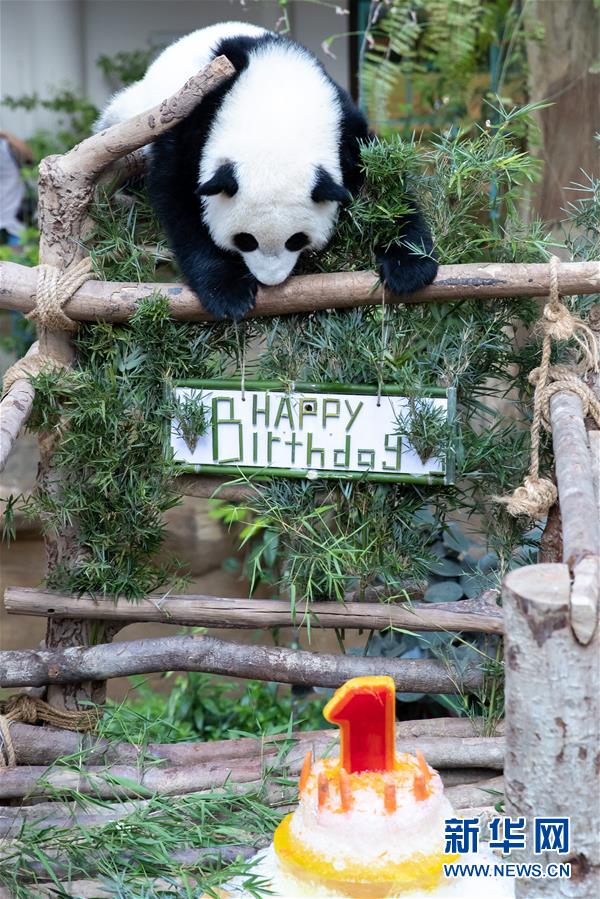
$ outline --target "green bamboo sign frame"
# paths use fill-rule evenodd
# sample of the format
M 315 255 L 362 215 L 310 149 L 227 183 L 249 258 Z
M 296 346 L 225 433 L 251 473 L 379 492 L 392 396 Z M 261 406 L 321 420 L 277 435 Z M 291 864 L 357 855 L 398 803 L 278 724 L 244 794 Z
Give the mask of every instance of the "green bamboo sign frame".
M 232 464 L 198 464 L 183 462 L 178 463 L 178 470 L 190 474 L 240 477 L 246 476 L 259 480 L 280 477 L 305 479 L 310 471 L 313 478 L 417 484 L 428 486 L 441 486 L 453 484 L 455 476 L 456 438 L 456 388 L 430 388 L 420 399 L 446 398 L 447 403 L 446 412 L 450 435 L 445 460 L 444 473 L 434 472 L 419 475 L 399 472 L 345 471 L 341 469 L 277 468 Z M 246 391 L 376 396 L 379 389 L 374 385 L 246 380 L 244 386 Z M 241 390 L 241 379 L 185 379 L 172 382 L 172 388 L 189 388 L 203 390 Z M 405 392 L 396 385 L 382 385 L 381 396 L 405 397 Z

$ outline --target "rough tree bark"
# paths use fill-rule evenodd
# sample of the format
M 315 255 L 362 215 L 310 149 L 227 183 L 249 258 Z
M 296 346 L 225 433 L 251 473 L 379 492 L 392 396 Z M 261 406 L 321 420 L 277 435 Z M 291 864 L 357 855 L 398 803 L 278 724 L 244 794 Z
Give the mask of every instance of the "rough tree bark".
M 540 154 L 545 163 L 542 180 L 535 191 L 533 209 L 544 221 L 556 221 L 564 217 L 563 209 L 584 194 L 568 186 L 574 183 L 584 183 L 582 171 L 592 175 L 598 172 L 597 148 L 594 137 L 600 118 L 600 73 L 591 70 L 600 56 L 600 22 L 594 0 L 553 0 L 532 0 L 524 5 L 525 14 L 536 33 L 543 27 L 543 38 L 528 41 L 529 99 L 534 102 L 550 102 L 536 114 L 541 127 L 542 139 Z
M 506 620 L 505 646 L 506 668 L 506 753 L 505 774 L 507 814 L 527 817 L 527 848 L 510 856 L 513 861 L 548 863 L 558 861 L 571 861 L 573 867 L 572 880 L 517 880 L 517 896 L 521 899 L 541 899 L 545 897 L 595 897 L 600 895 L 600 805 L 597 792 L 600 704 L 599 635 L 584 647 L 576 639 L 570 625 L 570 576 L 567 564 L 543 564 L 521 568 L 509 574 L 504 583 L 503 597 Z M 571 853 L 569 857 L 546 851 L 540 856 L 533 856 L 535 816 L 571 817 Z
M 13 446 L 30 415 L 34 397 L 34 389 L 30 381 L 26 379 L 19 379 L 14 382 L 0 402 L 0 472 L 4 469 Z M 38 354 L 38 345 L 36 341 L 29 349 L 24 358 L 30 357 Z
M 567 564 L 573 578 L 573 586 L 570 597 L 571 623 L 578 640 L 583 643 L 590 641 L 597 627 L 600 592 L 600 522 L 592 461 L 581 401 L 578 395 L 565 391 L 554 395 L 550 401 L 550 413 L 557 485 L 562 522 L 563 550 L 563 561 Z

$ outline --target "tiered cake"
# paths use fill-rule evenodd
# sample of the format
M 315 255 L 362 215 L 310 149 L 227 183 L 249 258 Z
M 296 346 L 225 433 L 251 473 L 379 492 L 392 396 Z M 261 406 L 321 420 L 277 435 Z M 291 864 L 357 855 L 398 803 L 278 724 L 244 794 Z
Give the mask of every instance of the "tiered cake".
M 326 718 L 340 726 L 340 757 L 314 761 L 310 752 L 306 755 L 300 779 L 298 807 L 279 824 L 271 847 L 257 858 L 253 873 L 268 883 L 271 896 L 286 899 L 294 897 L 355 897 L 359 899 L 394 897 L 410 899 L 460 899 L 503 899 L 514 896 L 512 883 L 495 878 L 459 879 L 445 877 L 444 864 L 458 860 L 459 856 L 445 854 L 445 821 L 456 816 L 444 793 L 442 781 L 420 753 L 396 755 L 394 741 L 394 684 L 390 677 L 354 678 L 339 689 L 323 711 Z M 493 861 L 490 853 L 460 857 L 461 862 Z M 238 897 L 246 894 L 232 883 L 229 895 Z

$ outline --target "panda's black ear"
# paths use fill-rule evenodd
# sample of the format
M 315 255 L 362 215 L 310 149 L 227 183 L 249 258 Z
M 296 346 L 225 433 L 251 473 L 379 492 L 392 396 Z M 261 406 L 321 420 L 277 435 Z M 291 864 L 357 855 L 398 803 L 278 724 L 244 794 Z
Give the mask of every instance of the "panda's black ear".
M 198 196 L 213 196 L 220 193 L 224 193 L 231 198 L 238 192 L 238 184 L 235 173 L 234 165 L 229 162 L 220 166 L 209 180 L 203 183 L 198 185 L 196 192 Z
M 317 179 L 311 193 L 312 201 L 319 202 L 331 201 L 346 205 L 351 201 L 351 194 L 344 186 L 336 182 L 323 166 L 317 167 Z

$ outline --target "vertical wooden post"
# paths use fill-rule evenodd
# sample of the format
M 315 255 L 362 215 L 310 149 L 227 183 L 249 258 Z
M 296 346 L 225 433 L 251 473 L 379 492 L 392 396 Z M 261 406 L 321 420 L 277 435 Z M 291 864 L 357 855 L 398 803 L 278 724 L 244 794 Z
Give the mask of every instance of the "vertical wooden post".
M 503 588 L 505 628 L 507 750 L 505 772 L 507 814 L 527 818 L 527 848 L 511 854 L 511 861 L 538 862 L 543 865 L 570 861 L 572 868 L 572 880 L 521 880 L 517 882 L 518 899 L 552 897 L 595 897 L 600 895 L 600 806 L 598 790 L 600 711 L 600 641 L 598 627 L 593 638 L 587 645 L 580 644 L 573 633 L 570 620 L 571 575 L 567 564 L 539 564 L 518 569 L 507 576 Z M 546 852 L 534 857 L 534 821 L 535 817 L 570 817 L 571 843 L 569 856 Z
M 83 220 L 91 189 L 91 179 L 89 190 L 73 190 L 73 179 L 64 169 L 62 163 L 64 157 L 53 156 L 43 159 L 40 165 L 39 192 L 40 246 L 40 262 L 62 269 L 82 258 L 83 252 L 79 245 Z M 48 618 L 45 643 L 48 649 L 90 644 L 93 622 L 75 619 Z M 59 565 L 71 563 L 81 551 L 76 524 L 45 534 L 48 571 Z M 40 461 L 38 472 L 38 489 L 55 496 L 60 493 L 63 475 L 55 465 L 54 454 L 60 436 L 53 432 L 41 434 L 39 442 Z M 66 686 L 56 685 L 48 687 L 47 700 L 56 707 L 77 710 L 83 702 L 98 701 L 104 698 L 104 685 L 86 683 Z M 69 333 L 51 331 L 39 326 L 39 352 L 50 356 L 67 366 L 73 361 L 74 353 Z

